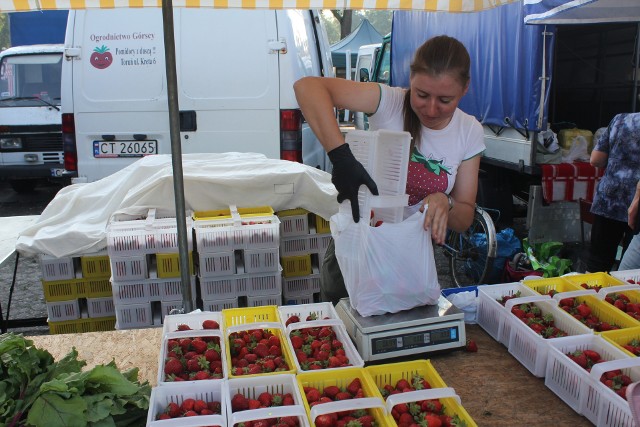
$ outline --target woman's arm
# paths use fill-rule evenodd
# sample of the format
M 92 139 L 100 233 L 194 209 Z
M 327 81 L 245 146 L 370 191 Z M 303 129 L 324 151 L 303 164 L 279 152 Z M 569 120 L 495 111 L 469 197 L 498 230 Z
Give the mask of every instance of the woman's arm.
M 470 159 L 463 161 L 459 166 L 454 186 L 450 194 L 453 200 L 453 207 L 450 211 L 448 197 L 443 193 L 435 193 L 426 197 L 424 202 L 428 207 L 424 225 L 425 229 L 431 228 L 432 237 L 436 244 L 443 244 L 445 239 L 448 228 L 461 232 L 469 228 L 472 224 L 475 208 L 480 160 L 482 156 L 478 155 Z
M 590 164 L 595 167 L 606 167 L 608 159 L 608 153 L 601 151 L 599 151 L 594 149 L 591 153 L 590 160 Z
M 344 140 L 335 116 L 334 107 L 369 113 L 374 113 L 378 106 L 380 98 L 380 89 L 377 83 L 363 83 L 337 78 L 315 77 L 305 77 L 294 83 L 295 94 L 303 115 L 327 152 L 343 144 Z
M 628 209 L 628 224 L 631 229 L 635 231 L 636 223 L 637 218 L 640 199 L 640 180 L 636 186 L 636 191 L 633 199 Z

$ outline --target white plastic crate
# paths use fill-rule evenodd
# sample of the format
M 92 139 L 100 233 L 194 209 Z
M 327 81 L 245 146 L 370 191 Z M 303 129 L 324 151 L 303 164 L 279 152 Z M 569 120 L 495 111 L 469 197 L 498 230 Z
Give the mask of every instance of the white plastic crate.
M 287 296 L 283 294 L 283 305 L 295 305 L 308 304 L 315 303 L 320 298 L 319 293 L 310 293 L 308 294 L 303 294 L 295 296 Z
M 555 326 L 564 331 L 570 336 L 585 334 L 594 334 L 592 330 L 575 319 L 569 314 L 557 306 L 557 301 L 541 295 L 508 300 L 505 307 L 510 315 L 504 320 L 511 323 L 511 327 L 508 351 L 535 376 L 540 377 L 545 376 L 549 345 L 548 340 L 562 340 L 567 337 L 544 339 L 523 322 L 511 313 L 511 307 L 516 303 L 531 302 L 540 308 L 543 315 L 549 314 L 553 316 Z
M 194 312 L 182 314 L 167 315 L 164 319 L 163 324 L 163 334 L 166 334 L 170 332 L 178 332 L 178 326 L 183 324 L 188 326 L 193 330 L 203 330 L 202 323 L 206 320 L 215 320 L 220 326 L 221 331 L 223 328 L 223 317 L 219 311 L 203 311 L 201 312 Z
M 239 302 L 237 296 L 236 298 L 224 299 L 215 299 L 209 300 L 203 299 L 203 311 L 221 311 L 225 309 L 234 308 L 239 308 Z
M 180 301 L 183 299 L 181 278 L 173 278 L 163 279 L 154 278 L 134 281 L 120 282 L 112 281 L 113 300 L 116 305 L 123 305 L 139 303 L 147 303 L 157 301 Z M 196 294 L 195 277 L 191 275 L 191 295 L 195 300 Z
M 166 316 L 171 315 L 174 310 L 182 311 L 184 307 L 182 300 L 178 301 L 160 301 L 161 323 Z M 195 294 L 193 295 L 192 306 L 196 308 L 196 299 Z
M 314 322 L 321 322 L 324 320 L 339 320 L 343 326 L 344 326 L 335 309 L 332 303 L 328 302 L 321 302 L 319 303 L 283 306 L 278 308 L 279 316 L 284 327 L 286 320 L 295 315 L 302 321 L 306 321 L 308 316 L 313 315 L 318 319 Z
M 255 273 L 274 272 L 280 270 L 279 255 L 279 249 L 277 248 L 255 249 L 245 249 L 243 252 L 243 265 L 245 273 Z
M 183 383 L 177 382 L 164 385 L 161 387 L 154 387 L 151 391 L 147 422 L 147 427 L 197 427 L 208 425 L 227 426 L 227 417 L 226 413 L 227 409 L 226 394 L 223 393 L 222 386 L 222 382 L 218 381 L 201 383 Z M 221 415 L 208 415 L 189 417 L 183 417 L 170 420 L 156 421 L 156 418 L 163 412 L 170 403 L 174 403 L 181 405 L 184 400 L 189 398 L 209 402 L 220 402 L 221 410 Z
M 234 274 L 236 273 L 236 261 L 234 251 L 229 251 L 227 252 L 217 252 L 215 253 L 199 252 L 199 277 L 205 277 L 224 276 Z
M 633 382 L 640 381 L 640 358 L 636 357 L 626 358 L 599 363 L 594 365 L 591 370 L 586 381 L 581 382 L 581 413 L 593 423 L 599 427 L 637 426 L 631 412 L 627 400 L 618 395 L 612 390 L 601 382 L 600 379 L 603 373 L 617 369 L 621 369 L 623 373 L 629 376 Z
M 282 305 L 282 297 L 281 293 L 276 295 L 252 296 L 247 296 L 247 307 L 254 307 L 274 305 L 278 306 Z
M 482 285 L 477 287 L 478 293 L 477 321 L 479 325 L 497 341 L 508 347 L 510 332 L 510 323 L 505 325 L 505 320 L 509 314 L 503 305 L 497 301 L 504 296 L 511 296 L 516 295 L 519 291 L 520 297 L 535 296 L 539 294 L 518 282 L 509 283 L 490 285 Z
M 309 422 L 302 398 L 295 376 L 291 374 L 269 375 L 268 376 L 245 378 L 232 378 L 226 381 L 223 385 L 224 392 L 226 396 L 227 411 L 226 411 L 229 422 L 228 426 L 235 426 L 242 422 L 260 419 L 270 419 L 278 417 L 291 416 L 297 416 L 300 427 L 310 427 Z M 231 405 L 231 400 L 234 395 L 241 394 L 250 399 L 258 399 L 259 395 L 264 392 L 284 394 L 291 393 L 295 405 L 264 408 L 233 412 Z
M 52 302 L 46 302 L 47 311 L 48 317 L 48 321 L 54 322 L 58 321 L 75 320 L 81 317 L 80 307 L 78 298 L 73 300 Z
M 222 330 L 208 330 L 200 329 L 200 330 L 169 332 L 163 334 L 161 343 L 160 352 L 158 358 L 158 364 L 157 385 L 163 386 L 175 383 L 172 381 L 165 381 L 164 367 L 168 352 L 167 343 L 170 339 L 176 339 L 202 337 L 218 338 L 219 341 L 222 371 L 222 378 L 218 379 L 213 378 L 205 380 L 193 380 L 181 381 L 181 383 L 188 383 L 194 385 L 202 383 L 212 384 L 217 382 L 221 382 L 228 377 L 226 358 L 226 344 Z
M 115 307 L 114 302 L 112 297 L 103 297 L 101 298 L 87 298 L 87 305 L 88 315 L 90 318 L 107 317 L 111 317 L 115 316 Z
M 142 254 L 133 256 L 135 255 L 125 257 L 113 256 L 110 257 L 111 271 L 111 276 L 114 281 L 126 281 L 144 279 L 149 278 L 149 272 L 150 260 L 149 255 Z
M 589 373 L 566 355 L 579 350 L 592 350 L 598 352 L 604 361 L 629 358 L 625 353 L 608 342 L 600 336 L 595 335 L 583 335 L 568 337 L 562 340 L 550 340 L 545 379 L 545 385 L 577 413 L 584 414 L 581 406 L 585 404 L 587 399 L 582 393 L 583 389 L 582 383 L 588 381 Z M 595 423 L 597 419 L 597 414 L 593 413 L 589 418 Z
M 344 323 L 339 319 L 326 319 L 311 321 L 304 321 L 305 317 L 301 318 L 301 322 L 293 323 L 289 324 L 286 328 L 286 338 L 290 351 L 294 356 L 294 362 L 298 373 L 307 372 L 312 371 L 303 369 L 295 356 L 295 350 L 291 342 L 290 335 L 292 331 L 309 327 L 316 327 L 331 326 L 335 333 L 337 338 L 343 345 L 345 352 L 345 356 L 349 359 L 350 367 L 364 367 L 364 361 L 357 350 L 347 333 Z M 338 368 L 326 368 L 320 370 L 323 372 L 344 369 L 342 366 Z M 281 320 L 287 321 L 282 310 L 281 311 Z M 279 307 L 280 311 L 288 306 Z M 331 314 L 327 313 L 328 317 Z
M 195 232 L 198 252 L 205 253 L 221 252 L 239 249 L 257 249 L 278 247 L 280 239 L 280 221 L 276 215 L 265 215 L 244 220 L 237 217 L 230 219 L 208 220 L 195 220 L 193 224 Z
M 280 251 L 280 256 L 284 257 L 289 256 L 293 256 L 302 255 L 306 254 L 311 253 L 311 247 L 313 235 L 307 235 L 302 236 L 286 237 L 281 238 L 279 247 Z
M 632 270 L 627 270 L 613 271 L 608 274 L 623 281 L 629 283 L 633 282 L 636 284 L 640 284 L 640 269 L 636 269 Z
M 127 329 L 150 327 L 154 325 L 154 321 L 152 313 L 151 304 L 147 303 L 145 304 L 115 305 L 116 323 L 116 329 L 120 330 Z
M 311 294 L 320 292 L 321 285 L 319 269 L 313 265 L 313 272 L 311 275 L 287 278 L 283 278 L 283 294 L 286 299 L 294 298 L 300 296 L 307 296 Z
M 43 280 L 48 281 L 52 281 L 74 279 L 75 277 L 74 261 L 72 257 L 65 257 L 59 258 L 48 255 L 40 254 L 39 261 Z
M 277 215 L 280 221 L 280 237 L 301 236 L 309 234 L 309 212 L 301 208 L 278 212 Z
M 273 295 L 279 295 L 282 291 L 282 274 L 280 270 L 275 272 L 239 274 L 231 276 L 204 278 L 199 278 L 201 296 L 203 300 L 230 299 L 242 296 Z
M 310 242 L 309 244 L 311 253 L 315 253 L 320 254 L 326 252 L 332 237 L 330 233 L 328 234 L 314 234 L 310 235 Z

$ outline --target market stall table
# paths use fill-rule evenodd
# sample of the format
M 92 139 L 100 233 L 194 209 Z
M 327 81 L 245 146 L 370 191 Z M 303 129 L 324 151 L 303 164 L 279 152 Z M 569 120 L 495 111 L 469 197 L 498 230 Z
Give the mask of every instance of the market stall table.
M 454 388 L 462 400 L 462 404 L 479 426 L 547 425 L 576 427 L 593 425 L 576 413 L 544 385 L 544 379 L 535 377 L 509 353 L 506 348 L 497 342 L 477 325 L 466 325 L 467 338 L 477 341 L 479 349 L 476 354 L 459 350 L 434 354 L 418 355 L 407 360 L 426 358 L 430 360 L 447 385 Z M 147 381 L 156 387 L 158 362 L 162 333 L 162 328 L 148 328 L 105 332 L 27 337 L 38 347 L 49 351 L 57 360 L 68 354 L 72 347 L 76 348 L 80 358 L 87 361 L 88 367 L 108 363 L 113 359 L 120 370 L 138 367 L 140 381 Z M 396 361 L 392 359 L 384 362 Z

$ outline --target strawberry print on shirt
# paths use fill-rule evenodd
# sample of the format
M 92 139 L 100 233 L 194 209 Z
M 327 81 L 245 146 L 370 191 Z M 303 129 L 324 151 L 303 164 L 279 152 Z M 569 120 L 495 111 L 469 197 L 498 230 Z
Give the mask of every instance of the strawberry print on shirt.
M 409 196 L 409 206 L 419 204 L 427 195 L 437 192 L 441 192 L 446 193 L 449 184 L 450 168 L 444 164 L 445 158 L 439 160 L 433 159 L 431 154 L 427 159 L 415 146 L 410 158 L 408 170 L 406 192 Z

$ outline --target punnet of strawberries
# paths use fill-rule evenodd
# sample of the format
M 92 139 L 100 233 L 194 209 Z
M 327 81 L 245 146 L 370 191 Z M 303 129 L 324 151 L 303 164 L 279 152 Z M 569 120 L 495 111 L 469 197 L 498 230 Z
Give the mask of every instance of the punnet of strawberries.
M 164 381 L 184 381 L 218 379 L 224 378 L 221 354 L 220 337 L 197 336 L 195 337 L 187 337 L 167 339 L 167 354 L 164 363 Z
M 202 322 L 202 329 L 209 330 L 219 330 L 220 328 L 219 323 L 216 321 L 212 319 L 207 319 Z M 190 331 L 195 329 L 191 328 L 188 324 L 178 324 L 176 330 L 177 331 Z
M 235 393 L 231 400 L 231 407 L 233 412 L 235 412 L 282 406 L 290 406 L 295 405 L 295 401 L 293 397 L 292 393 L 272 393 L 265 391 L 254 398 L 250 398 L 241 393 Z M 283 417 L 254 420 L 236 424 L 236 426 L 241 427 L 295 427 L 301 425 L 297 416 L 287 416 Z
M 290 370 L 288 363 L 283 355 L 281 340 L 279 336 L 270 329 L 251 329 L 242 331 L 229 333 L 228 342 L 231 357 L 232 375 L 237 376 L 269 373 L 286 371 Z
M 605 297 L 605 301 L 634 318 L 637 320 L 640 320 L 640 303 L 633 303 L 628 296 L 623 293 L 613 293 L 609 294 Z
M 608 371 L 602 374 L 600 378 L 600 381 L 622 398 L 626 400 L 626 387 L 634 381 L 620 369 L 615 369 L 617 370 Z M 566 354 L 570 359 L 586 370 L 590 372 L 593 366 L 598 363 L 605 362 L 597 351 L 586 349 L 567 353 Z
M 556 327 L 553 315 L 549 313 L 544 314 L 538 306 L 532 303 L 525 303 L 518 305 L 514 305 L 511 310 L 511 313 L 526 324 L 530 328 L 539 335 L 546 339 L 567 336 L 567 332 Z
M 598 332 L 620 329 L 618 325 L 603 321 L 593 314 L 592 309 L 587 303 L 583 302 L 576 298 L 564 298 L 559 301 L 559 306 L 565 311 L 572 315 L 576 319 L 590 328 Z
M 331 402 L 362 398 L 366 397 L 364 391 L 360 377 L 356 377 L 349 382 L 346 386 L 342 387 L 335 385 L 329 385 L 321 389 L 311 386 L 304 386 L 303 390 L 309 406 L 313 407 L 317 405 Z M 374 417 L 366 410 L 343 411 L 317 416 L 314 422 L 317 427 L 373 427 L 377 426 Z
M 213 415 L 217 415 L 221 414 L 221 403 L 218 401 L 212 401 L 208 402 L 201 399 L 185 398 L 181 404 L 174 402 L 170 402 L 163 411 L 156 416 L 156 420 L 164 420 L 185 417 Z
M 344 345 L 337 337 L 335 330 L 330 326 L 315 326 L 292 330 L 289 337 L 293 348 L 294 353 L 302 370 L 314 370 L 352 366 L 345 352 Z M 300 321 L 299 316 L 295 315 L 289 317 L 285 323 L 287 325 L 298 323 Z M 307 316 L 306 321 L 318 320 L 315 314 Z
M 627 344 L 622 345 L 623 348 L 637 356 L 640 356 L 640 339 L 636 338 L 634 338 L 627 342 Z
M 521 291 L 518 291 L 512 294 L 508 294 L 504 295 L 497 299 L 496 299 L 503 307 L 509 299 L 519 298 L 521 295 Z

